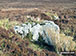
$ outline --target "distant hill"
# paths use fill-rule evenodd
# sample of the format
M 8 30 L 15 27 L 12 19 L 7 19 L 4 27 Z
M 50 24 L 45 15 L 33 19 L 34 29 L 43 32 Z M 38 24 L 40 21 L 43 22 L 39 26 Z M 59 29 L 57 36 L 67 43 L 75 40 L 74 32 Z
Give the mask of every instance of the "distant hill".
M 70 7 L 70 4 L 75 4 L 76 0 L 0 0 L 0 8 L 10 8 L 11 6 L 12 8 L 38 8 L 38 7 L 48 6 L 48 5 L 51 6 L 51 5 L 55 5 L 56 6 L 57 4 L 65 5 L 65 4 L 69 4 Z M 56 3 L 54 4 L 54 3 Z M 74 6 L 72 5 L 72 6 Z M 55 4 L 56 4 L 56 5 Z M 75 6 L 76 6 L 76 5 Z
M 76 0 L 0 0 L 0 3 L 5 2 L 33 2 L 31 1 L 36 2 L 44 2 L 57 3 L 69 3 L 76 2 Z

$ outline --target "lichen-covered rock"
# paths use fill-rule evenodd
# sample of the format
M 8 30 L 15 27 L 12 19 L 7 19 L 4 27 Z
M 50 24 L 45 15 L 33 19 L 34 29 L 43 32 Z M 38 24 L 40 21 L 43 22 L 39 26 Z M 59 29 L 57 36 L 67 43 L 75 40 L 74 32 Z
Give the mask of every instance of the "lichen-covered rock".
M 59 32 L 60 32 L 60 29 L 58 25 L 56 25 L 53 21 L 49 21 L 45 20 L 40 23 L 38 23 L 32 22 L 33 23 L 28 22 L 24 24 L 23 24 L 20 26 L 15 26 L 14 30 L 16 31 L 14 32 L 21 34 L 23 38 L 24 37 L 27 36 L 30 32 L 32 35 L 32 39 L 30 40 L 35 41 L 40 41 L 41 42 L 42 41 L 47 44 L 51 46 L 51 45 L 54 46 L 57 52 L 62 51 L 67 51 L 74 50 L 74 49 L 76 45 L 72 38 L 73 37 L 69 37 L 64 35 L 61 36 Z M 71 43 L 74 43 L 72 46 Z M 31 38 L 30 36 L 29 38 Z M 16 27 L 17 27 L 17 28 L 16 29 Z M 71 45 L 71 46 L 70 47 L 70 45 Z
M 39 32 L 42 36 L 43 32 L 43 29 L 41 25 L 40 24 L 36 24 L 38 25 L 33 26 L 30 31 L 33 35 L 32 39 L 33 37 L 33 40 L 38 41 L 39 37 Z
M 46 37 L 45 35 L 43 39 L 45 39 L 45 42 L 49 44 L 50 45 L 54 45 L 55 43 L 53 42 L 57 40 L 53 40 L 58 38 L 60 41 L 59 37 L 60 39 L 59 35 L 60 29 L 59 28 L 54 22 L 50 21 L 49 22 L 47 21 L 44 22 L 46 23 L 43 27 L 44 31 L 45 29 L 45 33 L 44 36 L 46 33 Z M 55 38 L 53 37 L 54 35 L 55 33 Z
M 25 35 L 26 37 L 28 33 L 31 32 L 33 36 L 32 35 L 32 40 L 37 41 L 38 41 L 39 37 L 39 33 L 43 38 L 43 39 L 45 42 L 46 43 L 49 45 L 53 45 L 52 40 L 51 38 L 53 37 L 49 36 L 48 35 L 47 29 L 49 29 L 49 31 L 53 31 L 57 33 L 58 35 L 60 30 L 59 27 L 52 21 L 48 21 L 46 20 L 42 22 L 39 24 L 38 22 L 37 24 L 33 22 L 32 23 L 32 24 L 29 22 L 25 24 L 23 24 L 20 26 L 15 26 L 14 31 L 15 29 L 15 32 L 20 34 L 24 37 Z

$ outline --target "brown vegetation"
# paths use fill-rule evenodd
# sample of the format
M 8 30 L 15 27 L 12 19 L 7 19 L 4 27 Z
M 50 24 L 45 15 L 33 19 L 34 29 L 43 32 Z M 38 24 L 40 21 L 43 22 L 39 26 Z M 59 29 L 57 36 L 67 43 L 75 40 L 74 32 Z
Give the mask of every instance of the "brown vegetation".
M 47 50 L 43 49 L 45 50 L 40 52 L 39 51 L 35 51 L 31 48 L 28 48 L 29 44 L 29 41 L 28 40 L 24 40 L 21 38 L 19 37 L 21 36 L 16 35 L 12 29 L 8 30 L 6 30 L 0 27 L 0 45 L 1 49 L 0 50 L 2 53 L 0 53 L 1 56 L 28 56 L 32 55 L 33 56 L 38 56 L 36 55 L 41 56 L 47 56 L 45 55 L 51 56 L 49 55 L 53 56 L 57 56 L 57 54 L 53 52 L 51 52 Z M 46 51 L 47 51 L 47 52 L 46 53 Z

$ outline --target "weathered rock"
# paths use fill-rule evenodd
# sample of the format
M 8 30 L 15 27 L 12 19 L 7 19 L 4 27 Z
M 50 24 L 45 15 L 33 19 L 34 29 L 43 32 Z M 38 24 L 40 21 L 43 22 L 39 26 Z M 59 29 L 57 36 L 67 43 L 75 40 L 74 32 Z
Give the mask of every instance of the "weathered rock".
M 32 35 L 32 40 L 37 41 L 38 41 L 39 37 L 39 33 L 43 38 L 43 39 L 45 42 L 46 43 L 49 45 L 53 45 L 52 41 L 51 37 L 52 38 L 51 34 L 50 36 L 47 34 L 50 34 L 53 30 L 56 34 L 59 34 L 60 29 L 59 29 L 58 25 L 56 25 L 53 21 L 49 21 L 45 20 L 46 21 L 41 22 L 43 23 L 37 24 L 33 22 L 32 23 L 31 25 L 29 22 L 27 24 L 23 24 L 20 26 L 15 26 L 14 31 L 15 29 L 16 34 L 18 32 L 20 34 L 24 37 L 24 36 L 28 36 L 27 35 L 30 31 L 31 33 L 33 36 Z M 50 33 L 48 33 L 48 31 L 46 30 L 49 30 Z M 34 25 L 33 26 L 33 24 L 34 24 Z
M 54 22 L 50 21 L 49 22 L 47 21 L 44 22 L 46 23 L 43 27 L 45 31 L 44 38 L 43 38 L 47 44 L 52 45 L 54 45 L 54 42 L 53 42 L 56 37 L 56 39 L 58 38 L 59 40 L 59 33 L 60 31 L 59 26 L 57 26 Z M 55 38 L 53 36 L 55 33 Z M 46 37 L 45 35 L 46 33 Z M 53 38 L 54 38 L 54 39 L 53 40 Z M 56 41 L 56 40 L 55 40 L 55 41 Z
M 30 32 L 32 35 L 32 36 L 28 38 L 32 38 L 31 37 L 33 38 L 30 40 L 35 41 L 43 42 L 51 46 L 51 45 L 55 47 L 57 52 L 62 51 L 60 50 L 65 51 L 75 50 L 74 49 L 75 45 L 71 45 L 71 43 L 72 43 L 76 44 L 74 43 L 76 42 L 72 41 L 72 37 L 69 37 L 64 35 L 60 35 L 59 31 L 60 33 L 60 29 L 58 25 L 56 25 L 53 21 L 49 21 L 45 20 L 43 22 L 39 23 L 31 22 L 33 23 L 28 22 L 24 24 L 21 25 L 23 26 L 14 26 L 18 28 L 14 29 L 16 32 L 21 33 L 21 34 L 23 37 L 28 35 Z M 65 40 L 66 40 L 66 41 L 65 42 Z M 71 46 L 71 47 L 70 48 L 70 46 Z M 72 47 L 73 47 L 73 48 L 72 49 Z
M 43 33 L 43 30 L 42 25 L 41 27 L 38 23 L 37 25 L 33 26 L 30 31 L 33 35 L 32 39 L 33 37 L 33 40 L 38 41 L 39 37 L 39 32 L 42 36 Z

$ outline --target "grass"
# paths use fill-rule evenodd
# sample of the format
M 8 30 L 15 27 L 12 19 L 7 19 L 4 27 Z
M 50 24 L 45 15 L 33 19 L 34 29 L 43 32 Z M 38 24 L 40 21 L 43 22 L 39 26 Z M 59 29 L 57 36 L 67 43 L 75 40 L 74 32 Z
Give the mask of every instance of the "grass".
M 72 50 L 71 51 L 75 50 L 76 44 L 73 40 L 73 37 L 69 36 L 67 36 L 64 34 L 60 34 L 61 40 L 62 45 L 64 42 L 66 46 L 66 50 L 68 51 Z
M 60 33 L 58 34 L 52 30 L 48 29 L 47 28 L 48 35 L 51 37 L 53 45 L 54 45 L 56 52 L 67 51 L 71 51 L 75 50 L 76 44 L 73 40 L 73 37 L 69 36 L 67 36 L 64 34 Z
M 7 30 L 13 27 L 18 24 L 20 23 L 16 21 L 9 21 L 9 19 L 7 18 L 3 19 L 1 19 L 0 22 L 0 27 L 7 29 Z
M 18 24 L 20 23 L 16 21 L 9 21 L 9 19 L 3 19 L 1 20 L 0 21 L 0 27 L 4 28 L 4 29 L 8 30 Z M 40 50 L 40 51 L 44 48 L 40 48 L 40 46 L 36 44 L 30 42 L 30 45 L 28 46 L 32 47 L 32 49 L 36 50 Z M 12 32 L 10 32 L 9 37 L 10 39 L 14 34 Z M 31 33 L 26 37 L 31 37 L 29 38 L 31 41 L 32 36 Z M 4 47 L 4 43 L 2 43 L 1 46 Z M 18 44 L 20 43 L 15 43 Z M 31 23 L 31 22 L 30 21 L 30 23 Z M 0 40 L 0 42 L 1 42 L 1 41 Z
M 40 46 L 36 44 L 32 43 L 30 43 L 29 47 L 33 47 L 31 48 L 35 51 L 42 51 L 43 49 L 44 48 L 40 48 Z
M 57 17 L 59 16 L 55 13 L 54 15 L 54 13 L 46 12 L 45 14 L 51 18 L 52 20 L 57 19 L 53 16 L 57 16 Z
M 69 36 L 66 36 L 66 35 L 62 33 L 58 34 L 52 30 L 48 29 L 47 30 L 48 34 L 51 38 L 52 36 L 52 40 L 54 44 L 54 46 L 56 50 L 56 51 L 60 52 L 61 51 L 66 51 L 64 50 L 71 51 L 76 50 L 76 44 L 73 40 L 73 37 Z M 0 20 L 0 27 L 5 28 L 7 30 L 8 30 L 16 25 L 21 24 L 17 21 L 9 21 L 8 17 L 7 19 L 4 19 Z M 34 50 L 35 51 L 41 51 L 45 49 L 51 49 L 45 45 L 41 44 L 37 44 L 30 41 L 29 42 L 30 42 L 28 47 Z M 32 36 L 31 33 L 26 37 L 29 37 L 29 41 L 30 39 L 31 41 Z M 0 51 L 0 55 L 3 54 L 3 55 L 4 56 L 8 56 L 8 54 L 4 54 L 2 53 L 4 52 Z M 14 34 L 10 32 L 9 37 L 10 39 L 13 35 L 14 37 Z M 19 42 L 14 43 L 17 45 L 22 44 Z M 68 30 L 64 32 L 68 32 L 69 34 L 69 29 L 66 29 Z M 2 43 L 1 46 L 4 47 L 4 43 Z M 25 39 L 22 40 L 28 40 L 27 38 Z M 40 22 L 36 22 L 36 23 L 40 23 L 41 21 Z M 3 41 L 2 39 L 0 42 Z M 50 15 L 49 12 L 48 15 Z M 30 22 L 31 24 L 33 23 L 31 22 Z M 61 39 L 58 39 L 59 38 Z M 5 40 L 5 39 L 4 38 L 4 40 Z

